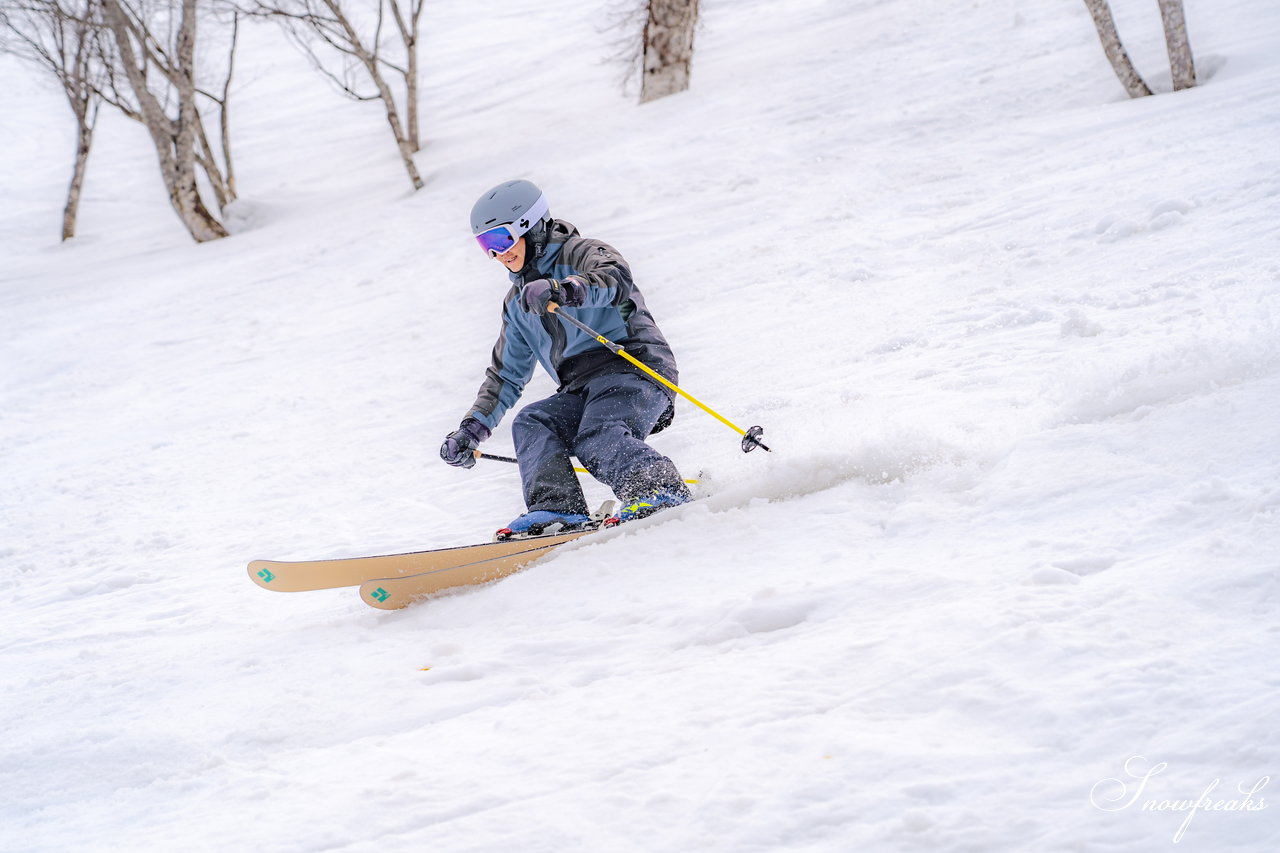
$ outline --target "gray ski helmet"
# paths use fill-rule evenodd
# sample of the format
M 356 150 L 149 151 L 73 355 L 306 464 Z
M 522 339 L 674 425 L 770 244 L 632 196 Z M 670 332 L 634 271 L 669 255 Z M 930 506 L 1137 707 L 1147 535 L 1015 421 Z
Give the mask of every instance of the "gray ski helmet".
M 472 231 L 485 251 L 491 254 L 504 252 L 510 245 L 505 246 L 507 238 L 512 243 L 549 216 L 549 207 L 545 196 L 537 186 L 526 180 L 514 180 L 500 184 L 486 192 L 477 200 L 471 212 L 471 223 Z M 506 226 L 501 232 L 489 234 L 502 226 Z

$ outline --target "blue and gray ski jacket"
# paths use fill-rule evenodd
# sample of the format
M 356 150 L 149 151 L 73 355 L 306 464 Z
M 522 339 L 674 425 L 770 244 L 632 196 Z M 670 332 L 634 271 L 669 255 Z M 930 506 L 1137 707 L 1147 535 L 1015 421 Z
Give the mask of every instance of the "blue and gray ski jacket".
M 581 237 L 575 227 L 567 222 L 550 220 L 546 246 L 517 273 L 510 274 L 512 285 L 503 300 L 502 325 L 485 378 L 468 415 L 493 430 L 510 407 L 518 401 L 537 364 L 541 364 L 563 391 L 576 391 L 591 378 L 608 373 L 632 372 L 645 374 L 589 336 L 552 315 L 540 316 L 524 311 L 519 300 L 524 284 L 540 278 L 563 279 L 572 275 L 587 286 L 582 306 L 561 307 L 607 339 L 625 346 L 626 351 L 673 383 L 679 382 L 673 353 L 645 305 L 625 260 L 611 247 L 601 241 Z

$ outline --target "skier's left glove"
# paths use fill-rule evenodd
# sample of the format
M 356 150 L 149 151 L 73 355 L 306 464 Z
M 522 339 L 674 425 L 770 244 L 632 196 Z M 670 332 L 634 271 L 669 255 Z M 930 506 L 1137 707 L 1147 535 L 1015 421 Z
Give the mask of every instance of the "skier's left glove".
M 585 286 L 575 277 L 568 277 L 562 280 L 550 279 L 538 279 L 525 285 L 521 294 L 521 302 L 524 310 L 543 317 L 547 312 L 548 304 L 553 302 L 560 306 L 573 307 L 581 305 L 585 299 L 586 291 Z
M 458 429 L 447 436 L 440 449 L 440 456 L 447 463 L 453 466 L 468 469 L 476 464 L 475 452 L 479 444 L 488 438 L 492 432 L 485 425 L 473 418 L 466 418 L 461 423 Z

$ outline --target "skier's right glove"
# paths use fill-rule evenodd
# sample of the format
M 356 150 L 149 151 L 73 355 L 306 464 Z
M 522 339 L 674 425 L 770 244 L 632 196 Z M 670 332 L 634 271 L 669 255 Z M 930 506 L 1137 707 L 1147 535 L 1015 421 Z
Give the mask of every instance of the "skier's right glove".
M 479 444 L 488 438 L 492 432 L 485 425 L 473 418 L 466 418 L 461 423 L 458 429 L 447 436 L 440 449 L 440 457 L 450 465 L 469 469 L 476 464 L 475 452 Z
M 526 283 L 521 292 L 521 304 L 524 310 L 540 316 L 546 315 L 549 303 L 554 302 L 558 305 L 566 307 L 576 307 L 583 303 L 586 293 L 585 287 L 577 278 L 569 277 L 563 280 L 549 279 L 539 279 Z

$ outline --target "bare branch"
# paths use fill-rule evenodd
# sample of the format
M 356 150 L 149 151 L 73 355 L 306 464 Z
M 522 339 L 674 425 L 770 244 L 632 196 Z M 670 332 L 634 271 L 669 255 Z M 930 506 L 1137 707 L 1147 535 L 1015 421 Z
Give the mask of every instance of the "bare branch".
M 421 14 L 422 0 L 411 0 L 409 17 L 405 16 L 398 0 L 374 0 L 372 20 L 355 18 L 347 0 L 250 0 L 249 15 L 277 21 L 318 72 L 346 96 L 359 101 L 380 100 L 407 173 L 416 190 L 424 185 L 411 156 L 419 148 L 417 120 L 417 22 Z M 400 108 L 385 75 L 390 70 L 405 79 L 408 127 L 402 122 Z M 389 17 L 394 25 L 404 57 L 403 63 L 387 55 L 386 21 Z M 375 94 L 363 94 L 361 84 L 372 84 Z

